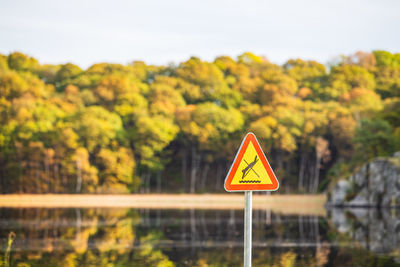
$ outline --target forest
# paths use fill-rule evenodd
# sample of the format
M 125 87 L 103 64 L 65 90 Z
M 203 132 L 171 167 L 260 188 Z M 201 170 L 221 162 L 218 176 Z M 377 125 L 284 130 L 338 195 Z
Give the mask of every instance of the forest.
M 280 183 L 279 193 L 316 193 L 326 191 L 332 182 L 351 173 L 361 165 L 377 156 L 388 156 L 400 149 L 400 54 L 378 50 L 337 57 L 335 61 L 328 64 L 292 58 L 282 65 L 271 63 L 267 58 L 247 52 L 235 58 L 220 56 L 210 63 L 194 56 L 184 62 L 162 66 L 148 65 L 144 62 L 134 61 L 126 65 L 106 63 L 94 64 L 85 70 L 71 63 L 57 65 L 43 64 L 31 56 L 18 52 L 0 56 L 0 193 L 184 193 L 223 192 L 224 179 L 244 135 L 250 131 L 255 133 Z

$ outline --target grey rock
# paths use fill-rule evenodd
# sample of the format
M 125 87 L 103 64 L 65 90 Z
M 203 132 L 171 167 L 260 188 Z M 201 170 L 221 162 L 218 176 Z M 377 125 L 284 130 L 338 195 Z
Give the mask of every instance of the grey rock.
M 395 152 L 394 157 L 384 158 L 377 158 L 361 167 L 360 170 L 355 173 L 345 180 L 340 180 L 335 186 L 328 201 L 328 206 L 371 207 L 400 207 L 400 152 Z
M 362 206 L 366 206 L 366 203 L 368 203 L 369 194 L 366 188 L 364 188 L 361 192 L 357 194 L 355 198 L 347 202 L 349 206 L 355 206 L 353 207 Z
M 347 194 L 351 187 L 349 182 L 346 180 L 340 180 L 336 185 L 334 189 L 332 197 L 332 201 L 333 205 L 342 205 L 345 203 L 345 199 Z
M 365 165 L 360 169 L 361 170 L 352 176 L 353 178 L 352 180 L 356 187 L 365 187 L 368 181 L 368 180 L 364 178 L 367 177 L 368 173 L 367 175 L 368 170 L 367 169 L 367 165 Z
M 342 233 L 347 233 L 351 228 L 351 223 L 349 219 L 345 216 L 345 214 L 342 209 L 333 209 L 331 218 L 334 225 L 337 230 Z

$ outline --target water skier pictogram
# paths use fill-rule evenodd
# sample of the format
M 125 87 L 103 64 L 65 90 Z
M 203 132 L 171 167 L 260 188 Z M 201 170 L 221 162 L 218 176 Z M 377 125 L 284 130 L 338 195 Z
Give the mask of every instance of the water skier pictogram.
M 243 183 L 247 182 L 248 183 L 253 182 L 257 183 L 261 181 L 254 180 L 256 181 L 243 181 L 243 180 L 247 175 L 250 171 L 252 171 L 256 174 L 259 179 L 260 177 L 257 172 L 253 169 L 254 165 L 259 161 L 256 154 L 254 161 L 250 163 L 249 163 L 244 159 L 243 159 L 244 161 L 248 166 L 243 169 L 242 172 L 242 180 L 238 182 Z

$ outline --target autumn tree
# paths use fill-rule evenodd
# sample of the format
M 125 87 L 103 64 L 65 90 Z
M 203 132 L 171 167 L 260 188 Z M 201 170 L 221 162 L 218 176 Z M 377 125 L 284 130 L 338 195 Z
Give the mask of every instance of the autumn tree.
M 291 59 L 282 65 L 274 64 L 265 57 L 246 52 L 237 57 L 221 56 L 210 62 L 193 57 L 176 65 L 156 66 L 137 61 L 126 64 L 97 63 L 85 69 L 71 63 L 57 65 L 41 63 L 33 57 L 17 52 L 0 56 L 0 192 L 61 193 L 117 193 L 162 191 L 183 192 L 221 191 L 223 177 L 233 158 L 239 142 L 246 132 L 252 131 L 256 134 L 280 180 L 283 191 L 315 193 L 326 185 L 332 177 L 346 175 L 362 162 L 374 156 L 389 155 L 400 148 L 399 106 L 400 78 L 400 54 L 377 50 L 372 52 L 358 52 L 345 56 L 328 68 L 313 60 Z

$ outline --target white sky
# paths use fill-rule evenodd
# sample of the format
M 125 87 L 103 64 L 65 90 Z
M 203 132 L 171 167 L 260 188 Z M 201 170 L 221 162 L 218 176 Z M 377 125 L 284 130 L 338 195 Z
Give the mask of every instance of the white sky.
M 359 50 L 368 51 L 379 49 L 400 52 L 400 1 L 396 0 L 278 0 L 274 1 L 248 0 L 237 1 L 199 0 L 144 0 L 140 1 L 104 0 L 69 0 L 65 1 L 45 0 L 32 1 L 28 0 L 1 0 L 0 5 L 0 53 L 7 54 L 13 51 L 20 51 L 35 57 L 42 63 L 60 63 L 71 62 L 86 68 L 96 62 L 112 62 L 125 64 L 134 60 L 142 60 L 149 64 L 164 64 L 186 60 L 191 56 L 198 56 L 205 60 L 213 60 L 216 56 L 227 55 L 234 57 L 246 51 L 265 56 L 273 62 L 280 64 L 291 58 L 315 59 L 324 63 L 341 54 L 350 54 Z

